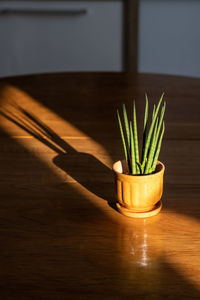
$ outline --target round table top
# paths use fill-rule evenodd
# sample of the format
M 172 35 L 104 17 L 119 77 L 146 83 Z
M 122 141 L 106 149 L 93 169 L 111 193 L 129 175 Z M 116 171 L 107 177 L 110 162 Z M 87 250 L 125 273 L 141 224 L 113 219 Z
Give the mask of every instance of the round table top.
M 34 75 L 0 79 L 0 136 L 1 140 L 0 155 L 0 196 L 1 244 L 0 295 L 5 299 L 135 299 L 200 299 L 200 261 L 199 257 L 200 237 L 200 79 L 165 75 L 122 73 L 86 73 L 82 72 Z M 114 190 L 112 168 L 113 162 L 123 157 L 123 152 L 116 114 L 122 103 L 126 103 L 127 108 L 131 108 L 134 98 L 136 102 L 138 123 L 141 128 L 144 113 L 145 93 L 148 94 L 151 110 L 154 103 L 158 101 L 164 91 L 166 104 L 166 132 L 161 151 L 160 160 L 164 162 L 166 168 L 162 210 L 157 216 L 146 219 L 131 219 L 120 214 L 113 208 Z

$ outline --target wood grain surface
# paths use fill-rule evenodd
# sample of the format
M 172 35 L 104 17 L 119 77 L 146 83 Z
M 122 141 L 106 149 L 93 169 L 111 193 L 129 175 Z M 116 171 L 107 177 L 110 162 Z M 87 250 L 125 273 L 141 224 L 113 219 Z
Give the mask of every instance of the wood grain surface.
M 52 300 L 73 299 L 200 299 L 200 120 L 200 79 L 170 76 L 123 73 L 63 73 L 0 79 L 0 266 L 0 299 L 48 299 Z M 136 98 L 138 120 L 142 123 L 145 91 L 148 93 L 151 103 L 156 102 L 164 91 L 167 104 L 166 119 L 166 133 L 160 157 L 166 167 L 163 201 L 163 208 L 160 214 L 152 218 L 140 220 L 122 216 L 113 208 L 114 194 L 112 164 L 123 156 L 121 143 L 115 110 L 124 102 L 130 107 Z

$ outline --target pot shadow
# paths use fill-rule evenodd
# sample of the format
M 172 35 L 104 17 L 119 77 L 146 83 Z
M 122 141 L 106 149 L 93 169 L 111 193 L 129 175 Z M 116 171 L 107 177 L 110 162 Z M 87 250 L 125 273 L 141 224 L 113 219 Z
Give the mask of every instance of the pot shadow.
M 114 183 L 112 179 L 113 177 L 112 170 L 110 169 L 95 157 L 92 155 L 87 153 L 79 152 L 56 134 L 52 129 L 45 124 L 37 117 L 32 114 L 15 103 L 11 103 L 9 108 L 0 108 L 0 114 L 28 133 L 54 151 L 59 155 L 53 158 L 53 163 L 76 181 L 86 188 L 86 189 L 102 199 L 106 200 L 111 207 L 115 208 L 115 202 L 113 192 L 113 187 Z

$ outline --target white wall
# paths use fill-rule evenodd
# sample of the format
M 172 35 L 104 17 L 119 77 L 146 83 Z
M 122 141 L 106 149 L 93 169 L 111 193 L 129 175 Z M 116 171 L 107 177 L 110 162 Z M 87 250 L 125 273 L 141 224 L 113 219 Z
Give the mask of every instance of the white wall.
M 139 13 L 139 72 L 146 72 L 175 74 L 200 77 L 200 1 L 196 0 L 140 0 Z

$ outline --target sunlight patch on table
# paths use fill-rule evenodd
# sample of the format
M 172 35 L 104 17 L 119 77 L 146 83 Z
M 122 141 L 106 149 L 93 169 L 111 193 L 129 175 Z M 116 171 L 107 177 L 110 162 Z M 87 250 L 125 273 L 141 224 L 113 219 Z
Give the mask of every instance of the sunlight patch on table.
M 78 182 L 72 176 L 55 165 L 53 160 L 57 154 L 67 154 L 65 147 L 67 147 L 78 154 L 80 150 L 84 153 L 92 154 L 95 148 L 95 151 L 97 160 L 101 161 L 104 165 L 111 166 L 111 159 L 105 149 L 98 143 L 84 133 L 37 101 L 23 91 L 20 90 L 13 86 L 7 85 L 0 92 L 0 101 L 1 105 L 0 110 L 1 114 L 0 121 L 0 128 L 24 147 L 34 156 L 44 162 L 48 167 L 62 182 L 71 183 L 76 183 L 75 188 L 78 193 L 82 195 L 90 201 L 96 206 L 105 212 L 111 214 L 112 209 L 108 205 L 106 201 L 104 201 L 83 186 Z M 80 149 L 75 149 L 76 141 L 79 139 L 89 142 L 90 148 L 84 147 Z M 61 127 L 66 132 L 66 136 L 62 137 L 58 134 Z M 52 124 L 55 128 L 50 128 Z M 36 141 L 31 143 L 30 140 Z
M 0 110 L 1 112 L 9 115 L 9 117 L 22 121 L 22 125 L 28 129 L 34 130 L 34 132 L 38 133 L 38 126 L 33 126 L 30 121 L 25 118 L 24 117 L 20 110 L 22 110 L 36 118 L 43 125 L 48 128 L 56 135 L 61 139 L 67 139 L 67 143 L 73 148 L 76 146 L 75 151 L 82 151 L 86 153 L 94 152 L 95 148 L 96 157 L 105 164 L 110 167 L 112 165 L 112 161 L 104 147 L 92 139 L 82 131 L 74 126 L 69 122 L 65 120 L 43 105 L 29 95 L 23 91 L 11 85 L 7 85 L 0 89 L 0 101 L 1 105 Z M 31 133 L 21 127 L 17 126 L 13 122 L 2 116 L 0 119 L 0 127 L 6 131 L 12 138 L 22 139 L 21 143 L 28 147 L 24 140 L 29 139 L 33 137 Z M 76 142 L 79 139 L 83 141 L 88 140 L 90 141 L 90 149 L 79 149 Z M 42 134 L 42 138 L 47 139 L 45 133 L 39 130 L 39 134 Z M 98 152 L 108 159 L 106 161 L 102 161 L 102 155 L 98 155 Z M 51 138 L 51 143 L 54 144 L 54 140 L 55 139 Z M 63 135 L 63 131 L 65 134 Z
M 164 250 L 164 254 L 169 264 L 171 264 L 174 269 L 188 280 L 193 284 L 200 290 L 200 276 L 199 261 L 200 257 L 199 253 L 200 229 L 200 225 L 199 221 L 192 217 L 181 214 L 169 210 L 165 210 L 165 215 L 161 221 L 162 223 L 166 222 L 163 225 L 166 229 L 164 233 L 163 244 Z

